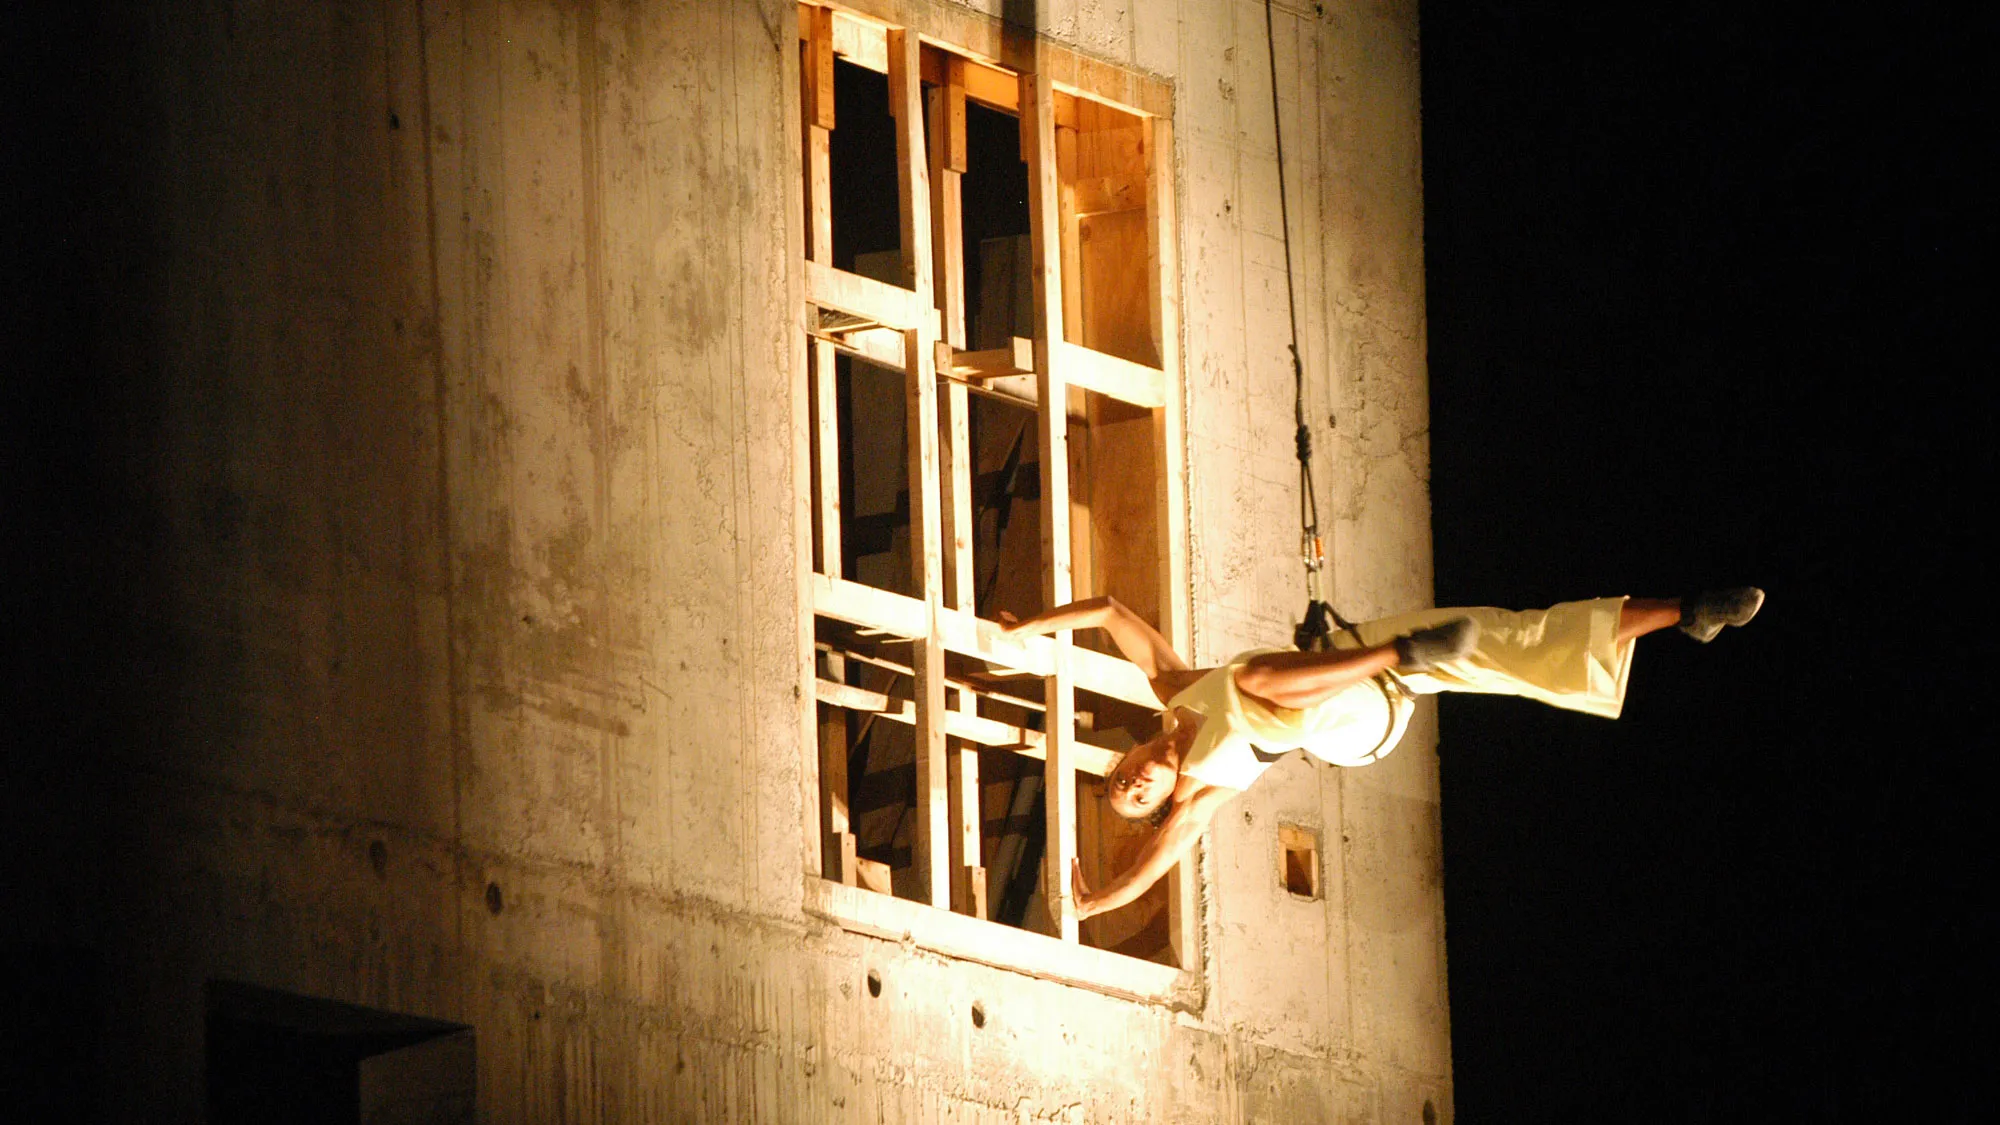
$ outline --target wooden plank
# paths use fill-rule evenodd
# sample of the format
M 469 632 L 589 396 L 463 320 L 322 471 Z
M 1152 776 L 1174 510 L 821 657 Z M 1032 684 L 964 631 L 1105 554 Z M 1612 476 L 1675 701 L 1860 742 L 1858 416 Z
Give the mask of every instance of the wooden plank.
M 949 85 L 932 88 L 927 95 L 930 109 L 928 154 L 932 196 L 931 219 L 936 306 L 942 314 L 942 336 L 954 349 L 966 348 L 962 192 L 962 174 L 965 170 L 965 111 L 962 79 L 955 89 Z M 947 73 L 962 76 L 962 66 L 946 66 Z M 957 148 L 957 166 L 951 162 L 951 149 Z M 956 137 L 952 131 L 955 117 Z
M 1093 351 L 1125 360 L 1157 371 L 1157 353 L 1152 343 L 1153 284 L 1142 264 L 1149 260 L 1149 233 L 1144 207 L 1079 216 L 1084 324 L 1077 343 Z
M 904 333 L 891 329 L 878 327 L 838 333 L 830 333 L 816 337 L 838 351 L 870 362 L 893 371 L 902 371 L 905 360 Z
M 816 339 L 808 344 L 813 457 L 811 475 L 816 521 L 815 550 L 817 572 L 838 579 L 842 574 L 842 517 L 840 495 L 837 388 L 832 346 Z M 857 877 L 852 860 L 855 845 L 849 813 L 848 758 L 849 746 L 845 716 L 830 708 L 820 709 L 816 741 L 819 749 L 820 839 L 828 865 L 827 875 L 851 886 Z M 828 674 L 838 679 L 844 676 L 845 658 L 830 652 L 826 658 Z
M 818 721 L 819 787 L 822 794 L 821 841 L 831 865 L 827 877 L 852 885 L 855 878 L 854 868 L 846 859 L 854 847 L 849 804 L 847 723 L 844 715 L 837 707 L 821 707 Z M 839 657 L 829 657 L 837 665 Z
M 1006 70 L 977 61 L 955 51 L 938 49 L 925 53 L 923 80 L 936 86 L 947 83 L 947 62 L 956 60 L 961 76 L 963 94 L 966 99 L 1009 114 L 1018 114 L 1019 85 L 1017 76 Z M 957 154 L 959 171 L 966 171 L 962 152 Z
M 1154 415 L 1155 447 L 1160 466 L 1156 506 L 1157 539 L 1160 545 L 1160 630 L 1178 652 L 1190 653 L 1191 640 L 1184 597 L 1187 589 L 1187 524 L 1182 376 L 1180 371 L 1179 278 L 1175 200 L 1173 123 L 1166 118 L 1150 120 L 1151 135 L 1148 147 L 1149 277 L 1156 283 L 1152 331 L 1155 348 L 1161 359 L 1160 380 L 1161 402 Z
M 1006 348 L 955 352 L 948 370 L 953 377 L 974 381 L 980 381 L 1002 376 L 1032 374 L 1034 370 L 1034 343 L 1030 338 L 1012 337 Z
M 1080 176 L 1073 185 L 1075 210 L 1080 218 L 1099 213 L 1142 209 L 1146 206 L 1147 186 L 1144 176 L 1136 173 L 1098 176 Z
M 809 125 L 805 129 L 805 139 L 807 226 L 807 256 L 814 262 L 830 268 L 833 262 L 833 248 L 830 179 L 830 131 L 821 127 Z
M 854 273 L 835 269 L 818 261 L 808 261 L 806 265 L 806 299 L 809 303 L 859 318 L 863 323 L 856 327 L 879 326 L 903 332 L 935 320 L 927 299 L 920 304 L 914 290 L 891 285 Z
M 964 59 L 949 53 L 926 49 L 921 61 L 936 64 L 937 82 L 928 92 L 928 136 L 935 302 L 940 312 L 942 338 L 935 343 L 935 360 L 948 369 L 953 350 L 966 343 L 961 179 L 966 167 Z M 943 389 L 943 472 L 942 487 L 944 600 L 953 608 L 966 613 L 974 610 L 972 455 L 967 387 L 955 381 Z M 951 907 L 983 918 L 985 905 L 984 880 L 970 878 L 968 872 L 980 868 L 979 765 L 976 749 L 959 738 L 948 739 L 947 805 L 950 817 Z M 967 690 L 947 691 L 948 705 L 956 714 L 975 715 L 977 698 Z
M 838 578 L 842 572 L 841 522 L 836 380 L 832 348 L 820 340 L 809 344 L 814 441 L 813 482 L 817 518 L 817 565 L 819 572 Z M 848 762 L 849 747 L 845 717 L 824 707 L 819 717 L 817 744 L 820 752 L 821 840 L 830 864 L 829 876 L 852 886 L 857 875 L 851 860 L 855 844 L 849 815 Z M 844 674 L 844 657 L 828 654 L 828 674 L 840 679 Z
M 1038 435 L 1041 488 L 1043 592 L 1045 605 L 1065 604 L 1072 598 L 1067 437 L 1067 387 L 1050 350 L 1063 339 L 1062 256 L 1053 95 L 1045 45 L 1037 41 L 1037 72 L 1023 75 L 1020 82 L 1023 132 L 1027 150 L 1035 323 L 1035 366 L 1039 389 Z M 1050 668 L 1045 683 L 1048 747 L 1044 778 L 1047 837 L 1044 855 L 1043 892 L 1052 909 L 1058 938 L 1073 943 L 1078 940 L 1078 921 L 1068 884 L 1076 846 L 1075 799 L 1075 709 L 1070 669 L 1070 634 L 1061 630 L 1052 636 Z
M 1061 251 L 1061 292 L 1064 336 L 1059 339 L 1080 341 L 1082 327 L 1082 275 L 1075 195 L 1078 136 L 1076 129 L 1058 122 L 1055 137 L 1057 176 L 1058 225 Z
M 1166 378 L 1161 370 L 1063 341 L 1056 341 L 1051 349 L 1057 367 L 1066 385 L 1077 386 L 1144 408 L 1158 408 L 1166 403 Z
M 902 27 L 888 30 L 889 72 L 889 110 L 896 123 L 898 198 L 902 276 L 911 280 L 911 289 L 924 298 L 924 307 L 934 307 L 932 288 L 934 276 L 930 215 L 929 166 L 926 157 L 918 37 Z
M 886 31 L 884 25 L 867 20 L 847 11 L 833 11 L 831 25 L 831 39 L 834 53 L 851 63 L 885 75 L 889 71 Z
M 985 918 L 987 909 L 981 835 L 983 823 L 980 801 L 980 776 L 978 751 L 974 745 L 956 740 L 949 759 L 949 800 L 952 817 L 952 910 L 978 918 Z M 963 698 L 970 699 L 969 693 L 962 693 Z
M 917 306 L 925 315 L 905 332 L 906 395 L 911 507 L 910 541 L 913 581 L 923 596 L 923 634 L 913 642 L 915 763 L 917 783 L 913 860 L 924 888 L 923 899 L 935 906 L 949 906 L 951 877 L 944 648 L 938 636 L 936 615 L 944 594 L 939 424 L 939 387 L 934 364 L 937 319 L 934 315 L 929 173 L 925 153 L 919 38 L 907 29 L 891 28 L 887 36 L 890 106 L 896 125 L 901 256 Z
M 801 32 L 804 42 L 804 64 L 801 70 L 801 82 L 806 104 L 808 125 L 823 130 L 835 128 L 833 12 L 823 6 L 802 4 L 799 8 Z
M 1184 428 L 1179 313 L 1180 270 L 1178 256 L 1173 122 L 1165 117 L 1150 120 L 1146 147 L 1149 244 L 1148 277 L 1154 281 L 1153 339 L 1162 369 L 1163 404 L 1154 413 L 1154 448 L 1159 472 L 1155 499 L 1156 539 L 1159 549 L 1158 629 L 1178 652 L 1191 655 L 1191 633 L 1187 604 L 1187 517 Z M 1199 961 L 1200 922 L 1198 914 L 1198 846 L 1174 870 L 1168 880 L 1168 932 L 1176 963 L 1185 966 Z
M 832 346 L 823 340 L 812 340 L 808 346 L 812 435 L 812 487 L 815 506 L 815 570 L 838 579 L 842 575 L 842 513 L 840 503 L 840 469 L 838 423 L 838 395 L 835 362 Z
M 942 64 L 942 75 L 938 85 L 943 97 L 945 112 L 942 124 L 943 140 L 942 163 L 952 171 L 962 173 L 969 171 L 967 142 L 966 75 L 968 63 L 962 56 L 942 51 L 936 53 Z
M 868 859 L 856 858 L 853 864 L 857 871 L 857 879 L 854 884 L 858 889 L 884 896 L 893 896 L 892 870 L 888 864 Z
M 927 635 L 924 605 L 917 599 L 853 582 L 815 574 L 811 576 L 813 612 L 904 639 Z M 1049 637 L 1007 635 L 1000 625 L 943 607 L 936 614 L 937 632 L 946 650 L 977 658 L 996 667 L 1036 676 L 1052 675 L 1055 642 Z M 1073 649 L 1068 657 L 1073 687 L 1158 710 L 1159 703 L 1141 670 L 1120 658 L 1086 649 Z
M 1002 749 L 1038 760 L 1046 760 L 1046 737 L 1044 733 L 980 716 L 949 711 L 946 720 L 946 729 L 951 736 L 994 749 Z M 850 685 L 821 679 L 815 681 L 816 699 L 832 707 L 849 709 L 906 725 L 915 725 L 914 701 L 907 699 L 894 699 L 885 694 Z M 1102 777 L 1117 764 L 1121 753 L 1084 742 L 1075 742 L 1075 768 L 1080 772 Z

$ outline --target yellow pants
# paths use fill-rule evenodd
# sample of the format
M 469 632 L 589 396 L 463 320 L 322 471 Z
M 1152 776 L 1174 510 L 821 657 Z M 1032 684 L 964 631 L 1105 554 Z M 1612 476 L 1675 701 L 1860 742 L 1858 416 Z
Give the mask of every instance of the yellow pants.
M 1626 599 L 1615 597 L 1557 604 L 1544 610 L 1513 611 L 1486 607 L 1430 609 L 1359 623 L 1360 644 L 1378 645 L 1415 630 L 1470 616 L 1480 628 L 1477 645 L 1465 658 L 1437 663 L 1428 673 L 1398 673 L 1412 691 L 1424 694 L 1453 691 L 1518 695 L 1558 707 L 1615 719 L 1621 713 L 1635 642 L 1617 639 L 1620 612 Z M 1336 648 L 1357 647 L 1353 634 L 1338 629 L 1333 637 Z

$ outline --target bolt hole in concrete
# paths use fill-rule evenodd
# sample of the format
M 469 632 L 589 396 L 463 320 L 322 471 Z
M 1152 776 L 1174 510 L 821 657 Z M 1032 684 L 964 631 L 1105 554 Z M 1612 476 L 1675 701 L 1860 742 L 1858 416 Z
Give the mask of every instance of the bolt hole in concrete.
M 975 1028 L 984 1028 L 986 1020 L 986 1016 L 982 1003 L 974 1002 L 971 1007 L 971 1019 Z
M 868 993 L 872 997 L 879 997 L 881 992 L 881 979 L 877 971 L 870 969 L 867 974 L 866 979 Z
M 370 865 L 376 875 L 380 878 L 386 878 L 387 848 L 383 841 L 377 840 L 371 842 L 369 846 L 369 859 Z
M 504 906 L 502 891 L 498 884 L 490 881 L 485 888 L 485 904 L 489 912 L 494 915 L 500 914 Z

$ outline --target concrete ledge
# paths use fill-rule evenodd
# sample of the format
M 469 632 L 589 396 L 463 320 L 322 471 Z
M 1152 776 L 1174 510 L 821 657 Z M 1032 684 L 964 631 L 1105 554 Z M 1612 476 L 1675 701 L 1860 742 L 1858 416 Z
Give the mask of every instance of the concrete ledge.
M 804 911 L 849 931 L 893 942 L 910 944 L 937 954 L 1086 989 L 1129 1000 L 1193 1012 L 1200 1010 L 1204 997 L 1200 979 L 1195 973 L 1082 945 L 1068 943 L 1043 935 L 810 876 L 804 878 Z

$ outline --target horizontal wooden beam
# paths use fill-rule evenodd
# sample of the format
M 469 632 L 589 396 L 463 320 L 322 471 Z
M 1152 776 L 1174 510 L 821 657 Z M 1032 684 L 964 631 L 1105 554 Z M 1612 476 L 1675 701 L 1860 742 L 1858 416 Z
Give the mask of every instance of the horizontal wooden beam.
M 817 338 L 826 340 L 838 350 L 894 371 L 901 371 L 906 361 L 906 343 L 902 333 L 891 328 L 872 327 L 849 330 L 830 330 L 815 334 Z
M 806 263 L 806 298 L 809 303 L 857 317 L 862 322 L 843 328 L 843 332 L 869 326 L 877 326 L 902 331 L 914 330 L 920 326 L 925 315 L 935 316 L 935 311 L 919 300 L 913 290 L 887 284 L 862 275 L 836 269 L 815 261 Z
M 963 62 L 963 89 L 965 98 L 1010 114 L 1018 113 L 1018 77 L 1010 72 L 984 64 L 953 52 L 935 50 L 924 53 L 922 76 L 925 83 L 943 86 L 946 82 L 947 53 Z
M 1166 377 L 1161 370 L 1063 341 L 1051 341 L 1052 361 L 1057 364 L 1065 382 L 1135 405 L 1151 409 L 1165 406 Z
M 924 604 L 917 599 L 817 573 L 810 576 L 815 613 L 912 640 L 924 632 Z M 1053 644 L 1047 637 L 1009 635 L 999 625 L 964 612 L 941 607 L 937 612 L 938 629 L 946 649 L 982 660 L 993 666 L 1036 676 L 1049 676 L 1053 658 Z M 1070 669 L 1078 689 L 1156 710 L 1161 706 L 1142 671 L 1125 660 L 1079 647 L 1070 648 Z
M 979 351 L 955 350 L 948 355 L 940 348 L 940 368 L 955 378 L 977 381 L 1012 375 L 1033 374 L 1033 340 L 1013 336 L 1006 347 Z
M 954 710 L 946 710 L 946 734 L 988 747 L 1007 750 L 1040 760 L 1046 757 L 1045 733 Z M 824 680 L 815 680 L 817 701 L 855 711 L 869 713 L 907 725 L 914 725 L 914 702 L 909 699 L 896 699 L 882 693 Z M 1103 777 L 1117 762 L 1120 753 L 1080 741 L 1076 746 L 1077 770 Z
M 1041 711 L 1045 709 L 1040 701 L 1012 695 L 996 689 L 991 683 L 1008 677 L 982 673 L 972 677 L 947 677 L 948 687 L 1034 711 Z M 822 642 L 815 642 L 815 649 L 837 659 L 879 668 L 905 676 L 913 676 L 913 669 L 907 664 L 887 659 L 876 653 L 841 647 Z
M 832 41 L 834 53 L 850 62 L 879 73 L 888 73 L 887 27 L 857 17 L 847 12 L 837 10 L 832 13 Z

